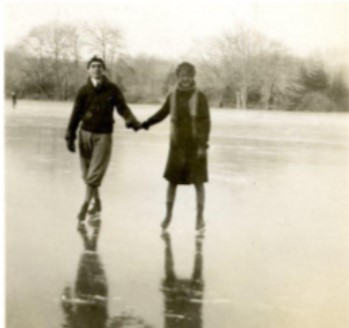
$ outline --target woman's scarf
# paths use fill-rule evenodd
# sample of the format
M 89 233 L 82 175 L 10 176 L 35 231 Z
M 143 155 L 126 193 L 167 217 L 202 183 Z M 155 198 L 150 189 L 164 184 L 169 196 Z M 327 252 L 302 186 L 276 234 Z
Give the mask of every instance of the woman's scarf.
M 198 110 L 198 90 L 194 82 L 190 87 L 184 87 L 179 84 L 178 83 L 176 87 L 170 95 L 170 107 L 171 119 L 172 123 L 171 134 L 173 141 L 177 141 L 177 131 L 176 127 L 178 114 L 177 101 L 177 96 L 176 91 L 194 91 L 189 100 L 189 110 L 191 119 L 192 129 L 193 136 L 196 137 L 197 131 L 196 125 L 196 121 Z
M 196 84 L 194 80 L 193 83 L 191 85 L 187 87 L 183 86 L 179 83 L 177 83 L 176 87 L 175 85 L 175 90 L 184 91 L 189 91 L 196 90 Z

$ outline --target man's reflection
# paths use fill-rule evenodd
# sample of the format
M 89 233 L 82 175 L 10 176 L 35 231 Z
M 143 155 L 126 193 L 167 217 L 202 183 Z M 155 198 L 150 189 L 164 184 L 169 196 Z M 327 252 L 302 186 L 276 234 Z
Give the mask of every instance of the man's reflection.
M 97 243 L 101 225 L 101 221 L 92 222 L 90 228 L 84 224 L 80 224 L 78 230 L 82 238 L 84 246 L 84 251 L 80 258 L 77 276 L 74 291 L 68 285 L 64 290 L 62 298 L 62 306 L 65 316 L 65 323 L 62 327 L 71 328 L 105 328 L 108 316 L 107 305 L 108 288 L 105 273 L 98 254 L 97 253 Z
M 202 300 L 204 287 L 202 273 L 203 264 L 202 247 L 203 237 L 196 237 L 195 248 L 195 252 L 194 267 L 191 279 L 180 279 L 176 277 L 174 266 L 174 261 L 171 244 L 170 234 L 165 232 L 162 236 L 165 243 L 165 277 L 162 284 L 162 289 L 165 296 L 165 328 L 202 328 Z

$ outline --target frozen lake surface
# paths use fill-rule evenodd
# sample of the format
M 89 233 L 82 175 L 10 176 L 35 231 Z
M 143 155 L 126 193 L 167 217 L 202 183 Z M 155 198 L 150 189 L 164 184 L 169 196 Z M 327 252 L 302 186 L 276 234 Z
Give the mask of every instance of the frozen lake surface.
M 6 244 L 7 328 L 115 327 L 267 328 L 347 328 L 349 324 L 349 205 L 349 115 L 254 111 L 212 110 L 213 127 L 209 155 L 210 181 L 207 185 L 206 230 L 204 238 L 195 238 L 195 195 L 193 187 L 179 187 L 170 235 L 161 237 L 160 224 L 164 215 L 166 181 L 162 177 L 168 149 L 169 120 L 146 131 L 135 132 L 125 129 L 121 118 L 116 119 L 112 160 L 101 189 L 103 208 L 101 227 L 87 225 L 86 230 L 78 231 L 76 216 L 84 195 L 84 186 L 80 176 L 78 155 L 66 151 L 64 135 L 72 103 L 21 101 L 14 111 L 7 102 L 5 107 L 6 133 L 5 165 L 6 181 Z M 140 119 L 144 119 L 159 107 L 134 105 L 132 109 Z

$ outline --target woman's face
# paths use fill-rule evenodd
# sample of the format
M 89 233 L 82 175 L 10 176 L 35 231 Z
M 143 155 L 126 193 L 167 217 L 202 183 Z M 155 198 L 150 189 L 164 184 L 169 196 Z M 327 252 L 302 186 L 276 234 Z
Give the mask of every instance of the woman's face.
M 194 80 L 194 77 L 185 70 L 180 70 L 178 74 L 178 81 L 181 86 L 185 87 L 189 87 L 193 84 Z

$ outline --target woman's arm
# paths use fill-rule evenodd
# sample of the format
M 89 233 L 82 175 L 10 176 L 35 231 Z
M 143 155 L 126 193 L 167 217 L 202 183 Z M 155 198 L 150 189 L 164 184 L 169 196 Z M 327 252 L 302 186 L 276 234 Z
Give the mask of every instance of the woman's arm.
M 199 146 L 199 148 L 203 149 L 207 149 L 209 146 L 209 138 L 211 127 L 210 113 L 209 106 L 206 96 L 202 93 L 200 93 L 199 98 L 199 114 L 197 124 L 198 125 L 197 132 L 197 138 Z
M 158 112 L 157 112 L 145 121 L 143 122 L 142 126 L 146 129 L 147 129 L 151 126 L 156 124 L 162 121 L 169 115 L 170 111 L 170 97 L 168 96 L 165 102 Z

